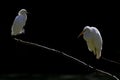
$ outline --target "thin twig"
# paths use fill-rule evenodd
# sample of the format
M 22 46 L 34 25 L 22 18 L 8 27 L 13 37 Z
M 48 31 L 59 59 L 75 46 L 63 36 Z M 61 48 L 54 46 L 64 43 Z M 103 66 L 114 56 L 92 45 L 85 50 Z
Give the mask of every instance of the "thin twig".
M 82 61 L 74 57 L 63 52 L 55 49 L 51 48 L 41 45 L 40 45 L 36 43 L 25 41 L 24 41 L 20 39 L 14 38 L 16 41 L 21 41 L 19 42 L 30 44 L 36 46 L 41 47 L 48 50 L 55 52 L 57 52 L 64 55 L 65 56 L 70 58 L 76 61 L 81 63 L 86 66 L 97 71 L 108 75 L 113 77 L 117 80 L 119 80 L 116 76 L 109 73 L 101 70 L 99 69 L 97 69 L 93 67 L 90 65 L 89 65 Z
M 111 60 L 104 57 L 102 57 L 102 59 L 107 61 L 113 63 L 120 65 L 120 63 L 116 61 Z

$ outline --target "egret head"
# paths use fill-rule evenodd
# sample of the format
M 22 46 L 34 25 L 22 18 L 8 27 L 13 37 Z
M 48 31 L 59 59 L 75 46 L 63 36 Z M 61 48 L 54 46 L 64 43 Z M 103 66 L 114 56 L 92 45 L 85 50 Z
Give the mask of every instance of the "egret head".
M 25 9 L 21 9 L 18 13 L 19 15 L 23 14 L 27 14 L 27 10 Z
M 81 35 L 88 34 L 89 34 L 91 29 L 90 26 L 85 26 L 83 30 L 78 36 L 78 39 Z

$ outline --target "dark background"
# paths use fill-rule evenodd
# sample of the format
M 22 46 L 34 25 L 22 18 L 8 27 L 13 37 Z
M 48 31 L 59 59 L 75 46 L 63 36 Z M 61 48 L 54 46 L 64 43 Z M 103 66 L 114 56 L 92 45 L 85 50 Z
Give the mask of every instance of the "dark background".
M 113 63 L 104 62 L 104 60 L 96 60 L 94 55 L 90 52 L 89 52 L 85 42 L 82 37 L 78 39 L 77 37 L 81 31 L 82 31 L 85 26 L 93 26 L 98 28 L 101 33 L 103 40 L 103 45 L 102 56 L 109 59 L 119 62 L 120 62 L 120 55 L 119 46 L 120 44 L 119 39 L 120 41 L 119 34 L 119 18 L 120 18 L 119 14 L 120 14 L 119 10 L 119 6 L 117 3 L 113 2 L 90 2 L 86 1 L 86 2 L 59 1 L 37 1 L 17 0 L 19 1 L 8 2 L 6 5 L 6 2 L 1 3 L 1 7 L 0 18 L 0 31 L 1 41 L 0 41 L 2 53 L 0 53 L 0 54 L 8 57 L 4 59 L 7 61 L 11 60 L 10 56 L 11 57 L 12 57 L 13 61 L 16 59 L 20 59 L 21 57 L 18 58 L 17 54 L 17 58 L 16 58 L 17 51 L 15 42 L 12 38 L 10 34 L 11 32 L 11 26 L 15 17 L 20 9 L 25 8 L 28 12 L 28 19 L 25 28 L 25 34 L 16 37 L 23 40 L 32 42 L 36 43 L 52 48 L 62 51 L 79 59 L 87 63 L 96 67 L 104 70 L 108 69 L 107 71 L 111 70 L 112 71 L 117 71 L 116 65 L 112 64 Z M 38 54 L 44 54 L 44 53 L 40 53 L 34 52 L 35 50 L 34 48 L 33 52 L 29 51 L 29 48 L 25 47 L 26 48 L 21 51 L 23 51 L 20 56 L 23 55 L 24 60 L 30 59 L 31 55 L 35 56 L 30 60 L 34 62 L 35 57 L 36 55 L 37 58 L 41 56 Z M 64 58 L 62 59 L 61 57 L 57 56 L 53 58 L 52 57 L 52 61 L 56 61 L 57 64 L 57 60 L 62 61 L 59 65 L 61 64 L 62 66 L 67 63 L 64 63 Z M 50 53 L 49 51 L 45 53 L 50 56 L 46 56 L 46 60 L 50 58 L 50 60 L 52 56 L 48 53 Z M 41 61 L 43 65 L 47 61 Z M 70 66 L 73 64 L 69 65 L 69 68 L 72 68 L 74 66 Z M 11 51 L 8 54 L 7 51 Z M 19 49 L 18 53 L 20 53 Z M 55 55 L 57 54 L 52 54 Z M 13 57 L 15 58 L 14 60 Z

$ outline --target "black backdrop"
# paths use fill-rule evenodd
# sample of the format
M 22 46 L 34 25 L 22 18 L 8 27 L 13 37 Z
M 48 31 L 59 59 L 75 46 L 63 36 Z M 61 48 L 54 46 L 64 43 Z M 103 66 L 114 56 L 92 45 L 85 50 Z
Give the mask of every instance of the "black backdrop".
M 104 68 L 101 64 L 104 62 L 96 60 L 92 53 L 88 51 L 86 44 L 82 37 L 78 39 L 77 38 L 77 37 L 84 27 L 85 26 L 93 26 L 97 27 L 100 31 L 103 38 L 103 45 L 102 56 L 106 58 L 114 60 L 120 62 L 120 57 L 119 44 L 120 44 L 119 40 L 119 17 L 120 19 L 119 12 L 119 7 L 117 3 L 111 2 L 84 2 L 60 1 L 55 1 L 57 2 L 51 1 L 31 1 L 23 0 L 25 1 L 20 0 L 22 1 L 17 1 L 6 4 L 6 2 L 3 2 L 4 5 L 1 5 L 0 29 L 1 41 L 1 50 L 6 52 L 2 52 L 1 54 L 4 54 L 9 57 L 16 57 L 14 52 L 15 48 L 17 52 L 17 50 L 15 45 L 10 34 L 11 32 L 11 26 L 14 19 L 17 14 L 17 13 L 21 8 L 25 8 L 28 12 L 28 19 L 25 28 L 25 34 L 23 34 L 19 36 L 16 37 L 27 41 L 28 41 L 37 43 L 46 46 L 65 52 L 70 55 L 74 56 L 84 61 L 89 64 L 93 65 L 100 68 L 100 67 Z M 23 56 L 25 53 L 28 57 L 30 52 L 25 49 L 23 49 Z M 39 55 L 39 53 L 34 53 L 34 52 L 29 55 Z M 10 53 L 6 53 L 9 49 Z M 49 60 L 49 57 L 45 58 Z M 107 66 L 107 64 L 104 65 Z M 107 68 L 110 66 L 106 67 Z

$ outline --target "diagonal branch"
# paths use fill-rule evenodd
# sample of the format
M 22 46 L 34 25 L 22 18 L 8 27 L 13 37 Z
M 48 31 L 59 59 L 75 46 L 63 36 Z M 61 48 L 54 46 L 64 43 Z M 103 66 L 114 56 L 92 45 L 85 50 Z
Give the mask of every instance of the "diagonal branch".
M 102 70 L 98 69 L 95 68 L 90 65 L 89 65 L 86 63 L 74 57 L 63 52 L 55 49 L 51 48 L 41 45 L 40 45 L 36 43 L 25 41 L 20 39 L 14 38 L 15 40 L 26 44 L 30 44 L 38 47 L 42 47 L 43 48 L 51 51 L 56 52 L 70 58 L 80 63 L 81 63 L 86 66 L 97 71 L 108 75 L 115 78 L 117 80 L 119 80 L 116 76 Z

